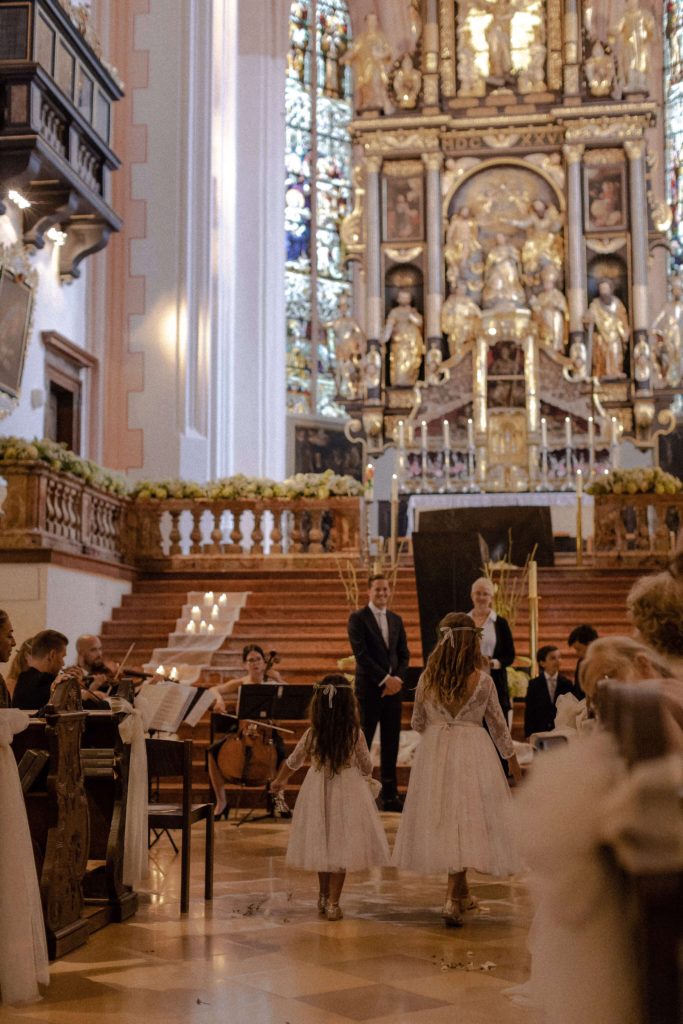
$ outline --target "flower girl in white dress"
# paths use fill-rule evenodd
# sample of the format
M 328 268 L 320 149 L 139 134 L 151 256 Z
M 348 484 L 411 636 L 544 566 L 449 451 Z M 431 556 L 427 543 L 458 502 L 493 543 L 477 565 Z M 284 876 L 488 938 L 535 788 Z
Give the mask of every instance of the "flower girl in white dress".
M 343 675 L 329 675 L 315 685 L 310 710 L 311 726 L 304 734 L 293 752 L 282 765 L 271 787 L 273 794 L 281 793 L 288 778 L 307 761 L 311 763 L 296 802 L 285 863 L 290 867 L 317 872 L 319 879 L 318 911 L 330 921 L 342 919 L 339 900 L 347 871 L 357 871 L 389 864 L 389 849 L 371 788 L 372 766 L 366 741 L 360 728 L 358 704 L 353 689 Z
M 421 734 L 393 855 L 394 865 L 424 875 L 446 872 L 449 880 L 442 915 L 447 925 L 463 925 L 463 911 L 476 907 L 476 901 L 469 895 L 466 874 L 468 866 L 486 874 L 501 876 L 513 873 L 520 868 L 512 820 L 512 797 L 494 743 L 503 758 L 507 759 L 515 782 L 521 780 L 521 772 L 491 677 L 481 671 L 480 632 L 468 614 L 450 613 L 439 623 L 439 642 L 431 654 L 417 688 L 411 727 Z M 485 719 L 489 732 L 482 727 Z

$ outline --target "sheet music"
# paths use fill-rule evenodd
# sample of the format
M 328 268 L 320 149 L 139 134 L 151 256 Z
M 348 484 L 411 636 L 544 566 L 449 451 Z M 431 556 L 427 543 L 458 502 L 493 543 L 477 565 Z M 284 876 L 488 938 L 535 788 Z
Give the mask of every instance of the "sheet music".
M 201 693 L 199 699 L 195 702 L 186 715 L 184 719 L 185 723 L 191 727 L 195 727 L 201 719 L 204 714 L 215 702 L 217 698 L 217 694 L 214 688 L 206 688 Z
M 197 688 L 174 682 L 160 682 L 152 684 L 146 683 L 141 688 L 141 693 L 151 712 L 147 724 L 148 729 L 173 733 L 177 732 L 186 712 L 197 693 Z

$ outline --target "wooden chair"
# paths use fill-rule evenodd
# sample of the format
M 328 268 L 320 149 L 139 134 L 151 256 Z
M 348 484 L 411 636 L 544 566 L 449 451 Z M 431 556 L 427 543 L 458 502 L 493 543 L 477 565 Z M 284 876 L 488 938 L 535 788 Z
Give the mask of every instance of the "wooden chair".
M 153 786 L 155 779 L 157 796 L 159 791 L 158 780 L 173 777 L 182 779 L 182 804 L 173 804 L 150 801 L 148 805 L 148 824 L 150 829 L 164 831 L 182 829 L 181 852 L 181 913 L 188 913 L 191 854 L 191 828 L 194 823 L 204 820 L 206 824 L 205 869 L 205 883 L 204 892 L 205 900 L 211 900 L 213 895 L 213 807 L 211 803 L 192 804 L 192 740 L 170 740 L 153 738 L 147 740 L 148 771 L 150 782 L 150 791 L 154 793 Z

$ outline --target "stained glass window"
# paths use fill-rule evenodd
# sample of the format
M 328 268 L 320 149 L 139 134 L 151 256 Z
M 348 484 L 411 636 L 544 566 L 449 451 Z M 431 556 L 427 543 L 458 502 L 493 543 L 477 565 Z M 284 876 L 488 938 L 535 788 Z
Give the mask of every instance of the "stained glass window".
M 672 213 L 672 221 L 670 232 L 672 263 L 679 270 L 683 265 L 683 0 L 665 0 L 664 8 L 665 64 L 665 136 L 667 179 L 667 197 Z
M 324 325 L 337 316 L 340 295 L 350 293 L 350 279 L 342 263 L 339 229 L 350 199 L 351 145 L 347 127 L 352 115 L 350 74 L 340 60 L 350 43 L 350 20 L 346 0 L 300 0 L 291 4 L 289 27 L 289 48 L 285 91 L 286 113 L 285 202 L 287 357 L 287 405 L 289 414 L 343 416 L 343 410 L 335 403 L 334 352 L 329 332 Z

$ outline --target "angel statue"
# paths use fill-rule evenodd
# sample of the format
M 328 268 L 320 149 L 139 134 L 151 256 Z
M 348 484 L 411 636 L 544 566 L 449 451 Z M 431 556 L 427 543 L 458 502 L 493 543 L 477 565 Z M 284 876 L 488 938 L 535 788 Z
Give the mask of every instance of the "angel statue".
M 424 350 L 422 329 L 423 317 L 412 304 L 412 292 L 408 289 L 399 289 L 397 297 L 397 305 L 388 313 L 383 340 L 390 343 L 390 372 L 391 384 L 395 386 L 414 386 L 417 381 Z
M 365 29 L 356 39 L 349 50 L 340 58 L 342 63 L 351 65 L 354 71 L 355 87 L 355 105 L 358 112 L 366 110 L 381 110 L 386 114 L 393 113 L 393 108 L 389 96 L 389 75 L 392 65 L 392 53 L 388 40 L 379 27 L 377 16 L 369 13 L 366 18 Z
M 339 313 L 336 318 L 323 324 L 324 328 L 331 331 L 334 337 L 335 365 L 335 374 L 338 397 L 346 399 L 354 399 L 360 397 L 362 392 L 362 367 L 365 350 L 365 338 L 359 325 L 349 314 L 348 298 L 343 294 L 339 300 Z
M 655 34 L 655 21 L 652 14 L 639 6 L 639 0 L 626 0 L 624 13 L 612 32 L 611 41 L 613 40 L 616 52 L 619 84 L 623 93 L 649 93 L 648 79 L 651 68 L 651 52 Z
M 626 308 L 619 298 L 613 294 L 612 285 L 608 280 L 601 280 L 598 289 L 598 296 L 591 301 L 585 319 L 589 334 L 589 345 L 592 341 L 592 374 L 596 377 L 618 378 L 624 376 L 624 353 L 629 337 L 629 323 Z

